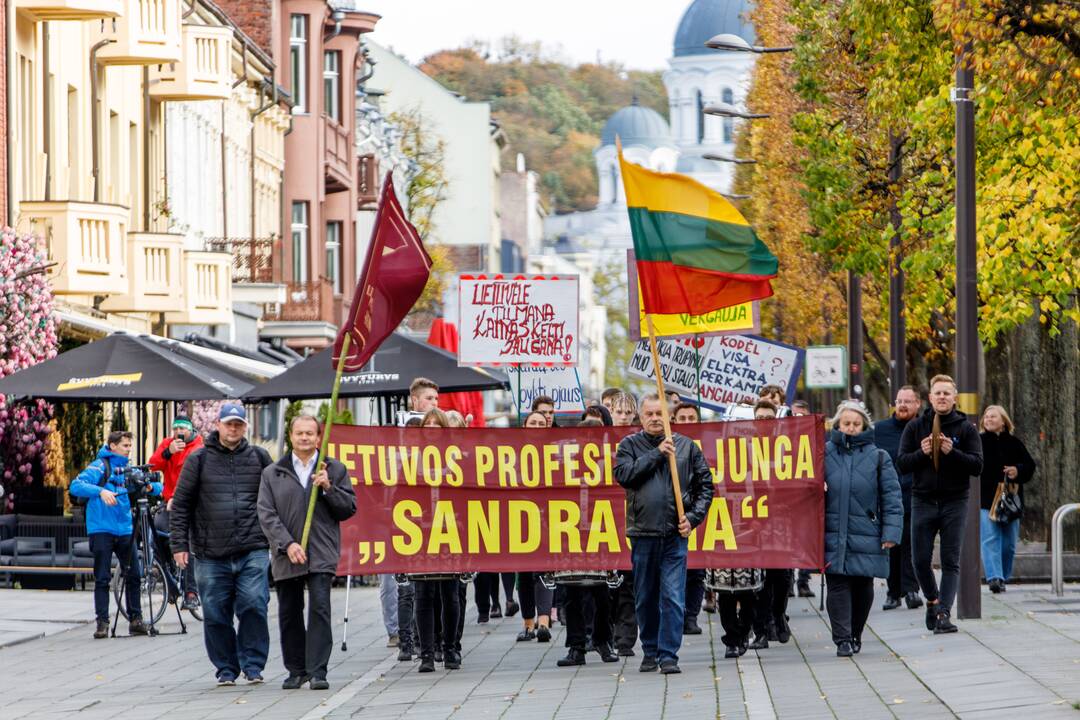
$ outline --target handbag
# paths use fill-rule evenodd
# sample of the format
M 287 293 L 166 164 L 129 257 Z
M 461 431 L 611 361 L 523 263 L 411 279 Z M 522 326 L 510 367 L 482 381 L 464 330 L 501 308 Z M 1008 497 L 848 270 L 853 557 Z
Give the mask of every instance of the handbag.
M 1022 517 L 1023 506 L 1019 490 L 1019 484 L 1009 483 L 1004 479 L 998 484 L 989 514 L 990 519 L 997 522 L 1007 524 Z

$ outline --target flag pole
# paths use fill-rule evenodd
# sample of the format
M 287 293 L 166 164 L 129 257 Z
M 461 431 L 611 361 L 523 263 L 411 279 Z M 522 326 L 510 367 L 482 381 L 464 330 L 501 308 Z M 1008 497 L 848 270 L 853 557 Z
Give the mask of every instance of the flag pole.
M 667 399 L 663 383 L 661 366 L 659 360 L 656 338 L 652 314 L 648 313 L 646 317 L 650 347 L 654 367 L 654 371 L 660 403 L 665 436 L 667 440 L 672 440 L 672 432 Z M 668 458 L 671 472 L 674 495 L 678 517 L 681 523 L 685 515 L 682 497 L 680 479 L 678 474 L 676 457 L 672 453 Z
M 345 333 L 342 342 L 342 346 L 332 389 L 331 398 L 324 427 L 322 441 L 318 457 L 318 462 L 313 476 L 326 467 L 325 459 L 328 448 L 330 433 L 337 404 L 342 375 L 347 358 L 351 339 L 351 333 Z M 309 488 L 309 498 L 305 523 L 300 544 L 306 554 L 317 494 L 313 480 Z

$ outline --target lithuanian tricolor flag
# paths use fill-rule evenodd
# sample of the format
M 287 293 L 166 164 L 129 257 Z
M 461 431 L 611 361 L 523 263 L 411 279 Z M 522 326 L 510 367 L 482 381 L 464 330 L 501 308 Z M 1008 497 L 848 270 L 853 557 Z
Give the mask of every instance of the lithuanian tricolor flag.
M 619 158 L 626 196 L 644 312 L 658 314 L 687 313 L 697 315 L 773 295 L 770 280 L 777 275 L 778 262 L 738 210 L 720 194 L 684 175 L 655 172 L 625 161 L 620 148 Z

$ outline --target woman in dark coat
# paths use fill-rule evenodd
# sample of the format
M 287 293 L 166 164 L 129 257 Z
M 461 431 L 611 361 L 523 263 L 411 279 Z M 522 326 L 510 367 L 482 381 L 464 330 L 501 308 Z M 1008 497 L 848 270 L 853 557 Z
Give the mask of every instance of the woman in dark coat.
M 1012 434 L 1014 427 L 1010 417 L 1002 406 L 992 405 L 985 409 L 980 423 L 984 462 L 981 475 L 981 503 L 980 516 L 981 552 L 984 572 L 990 590 L 995 593 L 1004 592 L 1011 575 L 1020 522 L 1019 517 L 1007 522 L 999 522 L 989 516 L 1000 482 L 1018 485 L 1018 493 L 1022 499 L 1024 486 L 1034 475 L 1036 464 L 1021 441 Z
M 902 496 L 896 473 L 887 453 L 874 445 L 871 420 L 864 406 L 856 401 L 846 401 L 840 404 L 826 445 L 825 550 L 828 613 L 838 657 L 849 657 L 861 650 L 861 636 L 874 599 L 873 578 L 887 578 L 889 570 L 889 549 L 901 540 L 903 516 Z

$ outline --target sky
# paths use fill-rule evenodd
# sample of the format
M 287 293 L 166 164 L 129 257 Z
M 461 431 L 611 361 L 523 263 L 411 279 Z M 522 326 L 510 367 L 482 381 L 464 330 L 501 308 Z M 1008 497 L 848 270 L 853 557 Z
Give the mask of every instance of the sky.
M 598 57 L 604 62 L 616 61 L 631 69 L 653 70 L 666 68 L 677 24 L 691 0 L 352 0 L 357 9 L 382 15 L 372 36 L 379 44 L 390 47 L 414 64 L 434 51 L 462 46 L 475 38 L 490 44 L 508 35 L 516 35 L 525 41 L 541 41 L 546 49 L 559 51 L 559 55 L 576 62 L 595 62 Z

